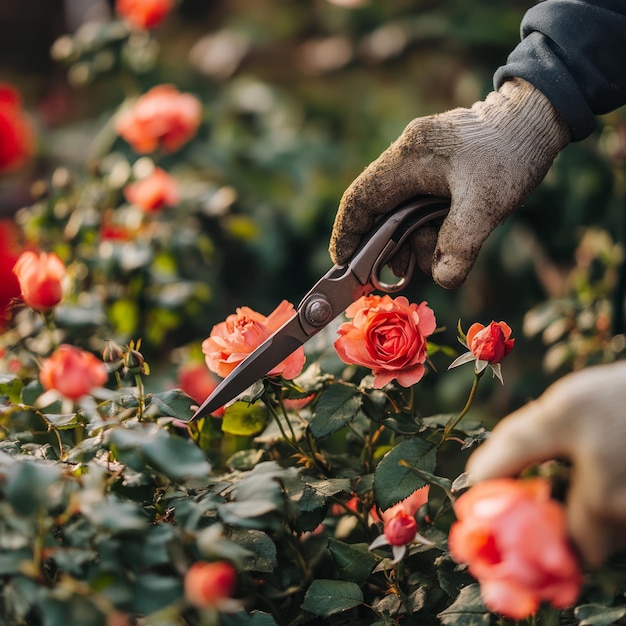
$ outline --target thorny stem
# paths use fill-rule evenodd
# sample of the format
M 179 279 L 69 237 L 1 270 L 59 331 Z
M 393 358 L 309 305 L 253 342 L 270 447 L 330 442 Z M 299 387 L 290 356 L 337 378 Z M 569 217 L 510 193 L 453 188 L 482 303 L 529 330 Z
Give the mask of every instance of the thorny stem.
M 474 400 L 478 387 L 479 382 L 485 370 L 479 372 L 475 372 L 474 380 L 466 403 L 464 407 L 458 415 L 447 423 L 444 428 L 440 445 L 441 445 L 447 440 L 449 435 L 468 412 Z

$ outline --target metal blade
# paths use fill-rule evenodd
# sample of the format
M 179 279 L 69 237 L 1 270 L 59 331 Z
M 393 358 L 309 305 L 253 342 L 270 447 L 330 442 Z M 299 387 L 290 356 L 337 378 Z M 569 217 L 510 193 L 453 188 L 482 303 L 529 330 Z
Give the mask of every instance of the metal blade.
M 254 383 L 262 378 L 277 365 L 291 354 L 305 342 L 309 337 L 303 330 L 296 313 L 245 359 L 220 383 L 189 420 L 191 422 L 208 415 L 220 408 L 247 389 Z

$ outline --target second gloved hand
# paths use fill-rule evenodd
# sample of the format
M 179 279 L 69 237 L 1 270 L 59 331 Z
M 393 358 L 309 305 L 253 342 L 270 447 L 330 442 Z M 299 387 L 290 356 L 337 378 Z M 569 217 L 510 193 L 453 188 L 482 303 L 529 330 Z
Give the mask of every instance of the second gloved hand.
M 362 235 L 372 227 L 375 218 L 420 195 L 432 195 L 451 199 L 451 208 L 438 233 L 431 228 L 423 228 L 414 235 L 414 247 L 421 270 L 431 273 L 436 282 L 447 288 L 456 287 L 464 281 L 484 241 L 491 231 L 522 202 L 544 177 L 557 154 L 570 140 L 569 128 L 544 95 L 526 81 L 515 79 L 503 84 L 500 89 L 468 109 L 455 109 L 442 114 L 413 120 L 398 139 L 351 184 L 344 194 L 336 217 L 330 244 L 331 257 L 335 263 L 345 263 L 354 252 Z M 393 267 L 398 274 L 402 267 Z
M 548 388 L 539 398 L 506 417 L 496 426 L 485 443 L 480 446 L 469 459 L 467 469 L 471 482 L 478 482 L 486 479 L 517 475 L 529 465 L 553 459 L 567 459 L 572 465 L 566 508 L 569 534 L 587 564 L 594 567 L 601 565 L 611 553 L 626 546 L 626 408 L 626 361 L 592 367 L 567 375 Z

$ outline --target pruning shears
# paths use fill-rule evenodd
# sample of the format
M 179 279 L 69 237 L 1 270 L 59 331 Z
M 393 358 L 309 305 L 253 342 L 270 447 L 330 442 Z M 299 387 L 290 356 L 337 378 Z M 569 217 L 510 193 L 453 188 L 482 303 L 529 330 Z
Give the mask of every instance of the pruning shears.
M 243 360 L 215 389 L 196 411 L 189 421 L 194 421 L 210 414 L 231 401 L 259 380 L 312 337 L 323 329 L 357 299 L 376 290 L 393 294 L 404 288 L 411 278 L 416 262 L 415 256 L 411 252 L 409 264 L 404 276 L 394 283 L 383 282 L 381 272 L 412 233 L 426 223 L 445 217 L 449 210 L 449 202 L 440 198 L 424 197 L 403 205 L 378 220 L 347 263 L 333 266 L 325 275 L 321 277 L 303 298 L 292 317 Z

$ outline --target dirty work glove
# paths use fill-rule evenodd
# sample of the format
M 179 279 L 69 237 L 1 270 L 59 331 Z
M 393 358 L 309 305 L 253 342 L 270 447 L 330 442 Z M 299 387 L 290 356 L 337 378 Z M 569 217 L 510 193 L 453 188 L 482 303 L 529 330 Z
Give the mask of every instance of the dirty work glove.
M 412 239 L 419 266 L 445 288 L 457 287 L 465 280 L 485 239 L 494 228 L 517 207 L 542 180 L 559 151 L 570 141 L 570 132 L 564 120 L 542 93 L 522 79 L 512 79 L 469 109 L 458 108 L 445 113 L 413 120 L 398 139 L 351 184 L 342 197 L 331 237 L 330 253 L 334 263 L 344 263 L 350 258 L 363 234 L 370 229 L 376 216 L 386 213 L 406 201 L 425 194 L 451 199 L 451 210 L 437 234 L 438 228 L 424 227 Z M 401 274 L 407 258 L 399 266 L 392 264 L 395 273 Z
M 476 450 L 468 461 L 467 470 L 472 483 L 495 477 L 516 476 L 528 465 L 552 459 L 568 459 L 572 465 L 566 508 L 570 536 L 587 565 L 597 568 L 615 550 L 626 547 L 626 361 L 592 367 L 567 375 L 552 385 L 535 401 L 512 413 L 497 425 L 485 443 Z

